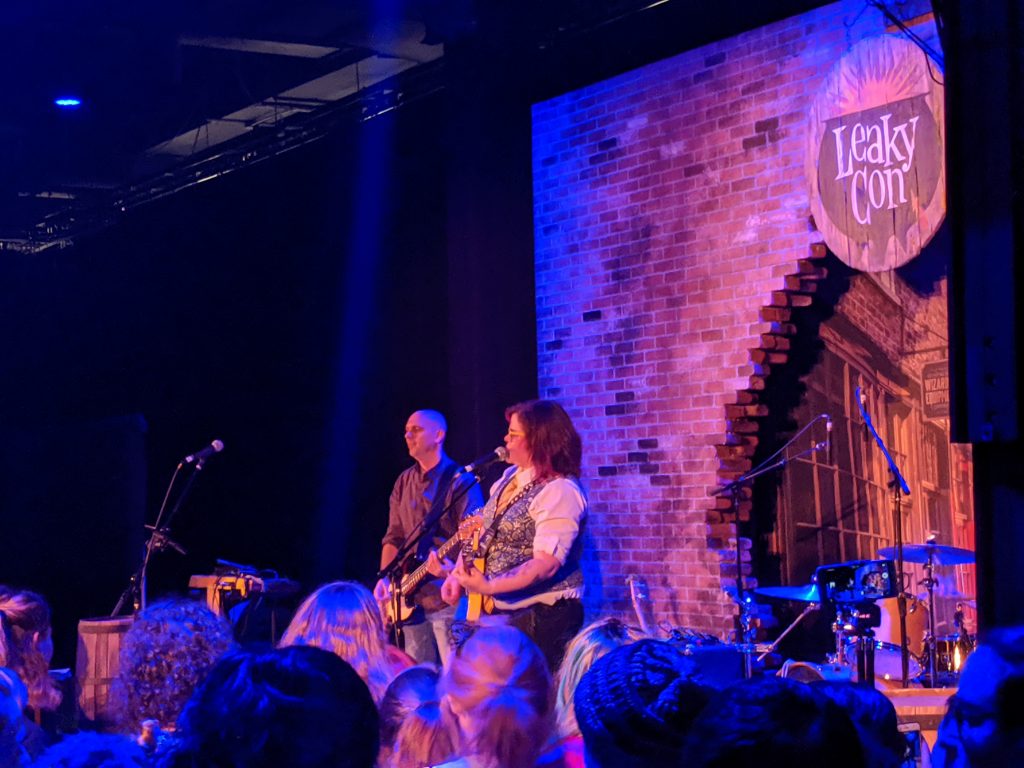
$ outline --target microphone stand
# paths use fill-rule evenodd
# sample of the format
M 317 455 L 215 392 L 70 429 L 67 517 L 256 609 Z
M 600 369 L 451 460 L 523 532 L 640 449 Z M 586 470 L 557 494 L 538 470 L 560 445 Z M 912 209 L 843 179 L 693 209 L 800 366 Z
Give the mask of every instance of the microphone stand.
M 896 567 L 900 590 L 897 601 L 901 641 L 901 679 L 903 688 L 908 688 L 909 664 L 909 649 L 906 624 L 907 606 L 905 583 L 904 556 L 904 548 L 901 507 L 902 495 L 910 495 L 910 489 L 881 437 L 876 430 L 865 406 L 861 388 L 858 386 L 855 391 L 856 400 L 861 416 L 885 458 L 892 476 L 889 486 L 892 490 L 892 510 L 896 555 Z M 932 686 L 935 686 L 935 640 L 932 632 L 929 632 L 929 673 Z
M 743 665 L 744 677 L 748 679 L 753 676 L 753 656 L 756 652 L 755 637 L 751 607 L 752 600 L 746 593 L 743 580 L 742 561 L 742 550 L 740 540 L 739 497 L 741 488 L 750 485 L 754 479 L 777 469 L 781 469 L 791 462 L 826 448 L 828 442 L 817 442 L 808 449 L 791 458 L 784 457 L 784 452 L 817 422 L 823 418 L 827 418 L 827 414 L 821 414 L 810 421 L 782 446 L 758 466 L 727 484 L 712 489 L 707 495 L 711 497 L 728 496 L 731 501 L 736 526 L 735 545 L 736 567 L 736 600 L 740 613 L 738 620 L 741 641 L 738 647 L 743 655 Z
M 448 504 L 437 508 L 421 520 L 409 534 L 390 562 L 377 573 L 378 580 L 387 578 L 392 585 L 391 594 L 388 602 L 392 607 L 394 640 L 397 646 L 402 649 L 404 643 L 402 627 L 404 623 L 401 617 L 401 608 L 403 603 L 401 566 L 417 547 L 422 539 L 433 534 L 440 521 L 450 512 L 453 507 L 467 495 L 470 489 L 480 481 L 480 470 L 473 470 L 473 481 L 456 487 Z M 447 494 L 452 486 L 463 475 L 455 474 L 444 489 L 439 488 L 438 493 Z
M 130 578 L 128 587 L 124 590 L 111 614 L 112 618 L 120 615 L 126 603 L 131 600 L 133 613 L 146 609 L 147 595 L 146 585 L 149 564 L 154 551 L 163 551 L 170 548 L 183 555 L 187 554 L 185 549 L 170 537 L 170 524 L 188 495 L 196 478 L 203 468 L 206 459 L 201 458 L 196 460 L 193 472 L 188 478 L 165 522 L 164 517 L 169 499 L 176 480 L 184 466 L 184 462 L 178 462 L 160 507 L 155 524 L 144 527 L 151 532 L 145 547 L 142 563 Z

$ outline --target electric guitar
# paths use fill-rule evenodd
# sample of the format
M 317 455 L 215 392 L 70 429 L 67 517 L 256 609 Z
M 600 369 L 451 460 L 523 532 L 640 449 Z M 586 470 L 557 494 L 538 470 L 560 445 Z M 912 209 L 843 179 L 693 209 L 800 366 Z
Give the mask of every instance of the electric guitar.
M 400 591 L 402 599 L 398 600 L 391 597 L 382 603 L 386 624 L 394 624 L 397 620 L 404 622 L 409 618 L 416 607 L 411 598 L 419 587 L 432 576 L 425 562 L 402 578 Z M 439 559 L 444 559 L 460 546 L 469 536 L 479 536 L 479 531 L 482 526 L 482 518 L 477 514 L 463 521 L 454 535 L 438 548 L 437 555 Z

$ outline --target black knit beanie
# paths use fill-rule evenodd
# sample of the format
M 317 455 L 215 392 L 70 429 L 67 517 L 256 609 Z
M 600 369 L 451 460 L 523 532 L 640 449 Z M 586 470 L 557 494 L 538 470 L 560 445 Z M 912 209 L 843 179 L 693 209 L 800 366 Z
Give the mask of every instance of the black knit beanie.
M 617 648 L 598 660 L 582 678 L 575 693 L 575 714 L 589 754 L 599 757 L 604 765 L 658 765 L 678 758 L 691 724 L 711 696 L 712 689 L 698 682 L 697 666 L 672 644 L 657 640 L 645 639 Z

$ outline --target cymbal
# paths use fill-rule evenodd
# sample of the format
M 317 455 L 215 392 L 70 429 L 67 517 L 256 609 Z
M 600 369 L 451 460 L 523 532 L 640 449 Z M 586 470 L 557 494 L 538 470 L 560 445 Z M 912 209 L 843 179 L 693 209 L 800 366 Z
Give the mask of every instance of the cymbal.
M 905 562 L 924 564 L 930 561 L 935 565 L 948 566 L 971 564 L 975 563 L 975 553 L 971 550 L 933 543 L 929 542 L 925 544 L 904 544 L 903 549 L 903 557 Z M 896 560 L 896 546 L 881 548 L 878 553 L 881 558 Z
M 817 583 L 799 586 L 778 586 L 760 587 L 752 591 L 758 596 L 802 602 L 812 602 L 817 603 L 821 601 Z

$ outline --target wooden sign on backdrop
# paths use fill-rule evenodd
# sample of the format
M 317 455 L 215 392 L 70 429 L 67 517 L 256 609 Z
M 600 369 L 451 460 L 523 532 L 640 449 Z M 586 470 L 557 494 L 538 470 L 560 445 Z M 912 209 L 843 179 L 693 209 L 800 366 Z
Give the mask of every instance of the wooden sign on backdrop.
M 950 389 L 948 360 L 925 363 L 922 370 L 921 382 L 923 397 L 923 417 L 932 420 L 949 418 L 950 409 Z
M 944 106 L 942 74 L 918 47 L 902 37 L 888 35 L 860 41 L 835 64 L 813 101 L 805 153 L 805 164 L 813 216 L 830 249 L 849 266 L 868 272 L 888 271 L 916 257 L 936 232 L 945 215 Z

